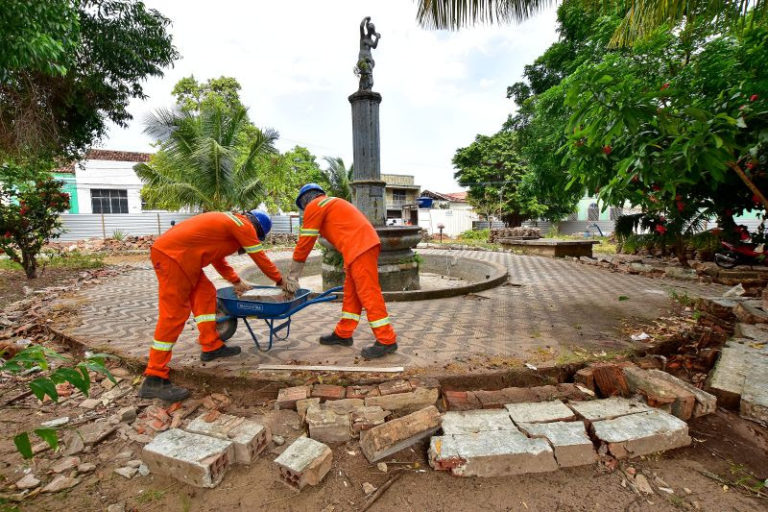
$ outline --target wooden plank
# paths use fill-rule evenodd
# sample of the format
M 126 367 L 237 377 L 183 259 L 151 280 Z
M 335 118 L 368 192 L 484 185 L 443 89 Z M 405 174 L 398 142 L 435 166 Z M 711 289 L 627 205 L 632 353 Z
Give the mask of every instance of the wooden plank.
M 260 364 L 257 369 L 261 370 L 316 371 L 354 372 L 385 373 L 399 373 L 404 371 L 404 367 L 375 367 L 353 366 L 343 366 L 329 365 L 325 366 L 319 365 L 287 365 L 265 364 Z

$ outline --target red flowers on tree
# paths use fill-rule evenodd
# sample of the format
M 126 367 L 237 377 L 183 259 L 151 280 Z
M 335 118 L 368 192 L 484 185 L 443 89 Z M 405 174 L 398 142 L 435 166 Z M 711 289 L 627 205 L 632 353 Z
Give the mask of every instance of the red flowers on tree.
M 654 229 L 659 235 L 663 235 L 666 233 L 667 229 L 664 225 L 660 224 L 657 224 Z
M 752 102 L 756 101 L 759 97 L 757 94 L 754 94 L 750 96 L 750 101 Z
M 604 145 L 602 148 L 602 152 L 606 155 L 607 155 L 611 154 L 612 150 L 612 147 L 609 145 Z
M 670 84 L 667 82 L 668 83 L 665 83 L 661 86 L 661 90 L 665 90 L 669 88 Z

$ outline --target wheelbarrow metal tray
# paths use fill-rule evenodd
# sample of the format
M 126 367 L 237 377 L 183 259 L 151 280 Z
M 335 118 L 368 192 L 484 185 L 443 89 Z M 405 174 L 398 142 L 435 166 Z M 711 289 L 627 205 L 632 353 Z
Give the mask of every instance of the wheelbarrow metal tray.
M 288 313 L 306 302 L 310 295 L 311 291 L 307 289 L 298 289 L 295 294 L 293 300 L 282 302 L 264 302 L 252 300 L 245 300 L 238 298 L 233 287 L 228 287 L 217 290 L 217 296 L 222 307 L 229 315 L 237 317 L 244 317 L 253 316 L 261 318 L 265 318 L 278 317 Z M 257 286 L 252 289 L 274 289 L 278 287 L 264 286 Z

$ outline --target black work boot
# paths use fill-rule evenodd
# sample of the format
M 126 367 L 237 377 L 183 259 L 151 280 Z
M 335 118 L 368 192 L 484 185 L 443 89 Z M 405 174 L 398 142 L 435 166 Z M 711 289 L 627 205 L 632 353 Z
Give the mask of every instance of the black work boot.
M 170 402 L 177 402 L 188 398 L 190 394 L 187 389 L 173 385 L 170 380 L 155 376 L 147 376 L 144 381 L 138 393 L 140 398 L 158 398 Z
M 353 337 L 345 338 L 338 336 L 334 331 L 329 335 L 321 336 L 319 339 L 320 344 L 325 345 L 339 345 L 348 347 L 353 345 Z
M 382 357 L 389 354 L 393 354 L 398 348 L 397 343 L 385 345 L 380 343 L 377 340 L 373 345 L 362 349 L 361 353 L 364 358 L 369 359 L 374 359 Z
M 201 360 L 206 362 L 214 360 L 218 358 L 231 357 L 237 355 L 241 353 L 241 347 L 237 346 L 230 346 L 224 345 L 218 349 L 213 351 L 201 353 Z

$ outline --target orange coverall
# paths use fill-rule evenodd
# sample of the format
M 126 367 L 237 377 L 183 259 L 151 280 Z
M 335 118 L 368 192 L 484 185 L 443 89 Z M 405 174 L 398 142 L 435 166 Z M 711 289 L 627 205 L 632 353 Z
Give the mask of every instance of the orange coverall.
M 251 222 L 243 215 L 220 212 L 210 212 L 195 216 L 178 224 L 157 239 L 151 249 L 151 258 L 159 283 L 159 314 L 145 375 L 152 375 L 167 379 L 169 374 L 168 366 L 174 345 L 192 311 L 199 331 L 199 342 L 204 352 L 218 350 L 223 344 L 216 331 L 216 289 L 201 269 L 210 264 L 229 282 L 236 284 L 241 280 L 234 269 L 226 262 L 225 257 L 234 253 L 242 247 L 266 276 L 278 283 L 282 280 L 281 274 L 265 253 Z
M 382 344 L 396 344 L 396 335 L 391 325 L 379 283 L 377 266 L 380 249 L 380 240 L 374 228 L 365 216 L 350 203 L 342 199 L 328 196 L 321 196 L 316 198 L 306 206 L 298 243 L 293 254 L 293 260 L 300 262 L 305 262 L 319 235 L 324 236 L 343 256 L 346 274 L 341 318 L 334 331 L 338 336 L 347 338 L 352 336 L 359 322 L 362 309 L 366 310 L 368 321 L 378 342 Z

